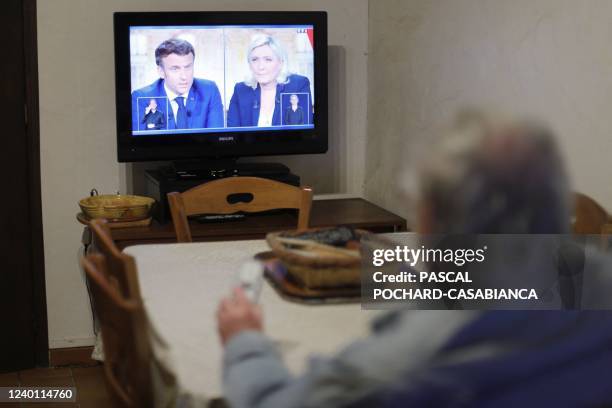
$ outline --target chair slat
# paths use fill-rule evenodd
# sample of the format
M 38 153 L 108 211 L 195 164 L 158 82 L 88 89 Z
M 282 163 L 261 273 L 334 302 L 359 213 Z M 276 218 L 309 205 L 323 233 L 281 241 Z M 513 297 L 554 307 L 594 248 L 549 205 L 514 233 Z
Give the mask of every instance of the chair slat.
M 153 395 L 150 364 L 153 360 L 146 316 L 140 298 L 127 297 L 123 294 L 119 284 L 109 269 L 108 263 L 102 254 L 91 254 L 82 259 L 82 264 L 91 288 L 94 305 L 101 325 L 105 356 L 104 365 L 105 376 L 111 393 L 117 404 L 127 407 L 146 407 L 153 406 Z

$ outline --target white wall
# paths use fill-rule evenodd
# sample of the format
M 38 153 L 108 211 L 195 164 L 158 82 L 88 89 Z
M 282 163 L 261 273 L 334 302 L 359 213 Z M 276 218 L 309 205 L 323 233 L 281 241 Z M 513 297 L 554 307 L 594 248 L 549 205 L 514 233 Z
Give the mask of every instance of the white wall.
M 525 112 L 548 121 L 557 132 L 576 189 L 592 196 L 612 212 L 612 192 L 610 156 L 612 145 L 612 2 L 608 0 L 511 0 L 376 0 L 369 3 L 368 135 L 365 192 L 367 198 L 412 220 L 412 200 L 399 194 L 397 173 L 406 167 L 413 176 L 415 165 L 426 150 L 435 143 L 436 127 L 460 107 L 469 104 L 521 113 Z
M 330 151 L 327 155 L 294 157 L 281 159 L 319 192 L 344 192 L 360 194 L 364 177 L 367 81 L 367 0 L 304 1 L 272 0 L 176 0 L 171 2 L 159 0 L 38 0 L 38 31 L 41 139 L 41 169 L 49 338 L 50 348 L 78 346 L 93 344 L 90 312 L 84 284 L 77 263 L 82 227 L 76 221 L 77 201 L 87 195 L 92 186 L 104 193 L 133 190 L 143 169 L 132 165 L 121 165 L 116 162 L 112 12 L 117 11 L 211 10 L 328 10 L 331 79 L 330 90 Z
M 76 204 L 93 186 L 104 192 L 139 190 L 144 165 L 118 165 L 115 158 L 114 72 L 112 26 L 112 11 L 171 10 L 273 10 L 327 9 L 329 16 L 330 69 L 330 151 L 327 155 L 294 157 L 283 160 L 319 191 L 361 193 L 364 181 L 367 198 L 412 220 L 411 200 L 398 192 L 410 179 L 396 177 L 399 171 L 412 168 L 435 141 L 436 127 L 463 105 L 473 104 L 530 113 L 549 121 L 557 131 L 576 189 L 588 193 L 612 211 L 612 184 L 608 180 L 608 157 L 612 147 L 612 54 L 609 41 L 612 36 L 612 3 L 608 0 L 516 0 L 372 0 L 353 0 L 317 1 L 260 0 L 178 0 L 171 3 L 159 0 L 38 0 L 42 188 L 50 347 L 63 347 L 92 344 L 89 306 L 76 260 L 82 228 L 75 220 Z

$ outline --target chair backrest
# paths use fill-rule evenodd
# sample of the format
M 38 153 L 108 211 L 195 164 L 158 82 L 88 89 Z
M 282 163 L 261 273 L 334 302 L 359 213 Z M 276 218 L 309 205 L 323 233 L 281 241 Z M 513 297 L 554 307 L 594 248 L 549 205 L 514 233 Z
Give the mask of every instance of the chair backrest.
M 192 242 L 187 216 L 202 214 L 230 214 L 238 212 L 256 212 L 277 209 L 299 209 L 297 230 L 304 230 L 308 227 L 312 198 L 312 189 L 308 187 L 296 187 L 272 180 L 254 177 L 230 177 L 205 183 L 182 193 L 174 192 L 167 194 L 172 218 L 178 242 Z M 240 194 L 252 194 L 252 201 L 231 203 L 232 198 Z
M 110 275 L 104 257 L 100 254 L 91 254 L 82 259 L 82 264 L 91 288 L 95 307 L 101 323 L 105 357 L 104 366 L 105 376 L 113 398 L 122 406 L 129 407 L 148 407 L 153 406 L 153 393 L 150 366 L 152 359 L 151 343 L 149 338 L 145 313 L 140 299 L 131 298 L 124 296 L 115 281 L 109 279 Z
M 121 252 L 114 242 L 107 221 L 103 219 L 94 219 L 88 224 L 93 234 L 93 252 L 99 252 L 104 256 L 108 269 L 109 276 L 117 282 L 123 296 L 130 298 L 141 299 L 140 290 L 135 263 L 133 258 Z
M 574 193 L 575 204 L 575 220 L 573 226 L 574 233 L 579 234 L 600 234 L 604 225 L 612 221 L 610 216 L 607 211 L 594 200 L 586 195 L 579 193 Z

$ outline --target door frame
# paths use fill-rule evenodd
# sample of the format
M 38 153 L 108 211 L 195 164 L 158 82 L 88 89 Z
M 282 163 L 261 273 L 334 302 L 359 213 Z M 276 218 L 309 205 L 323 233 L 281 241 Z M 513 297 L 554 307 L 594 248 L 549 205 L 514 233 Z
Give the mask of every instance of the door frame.
M 37 38 L 37 5 L 36 0 L 23 0 L 23 27 L 25 75 L 26 124 L 26 131 L 28 142 L 28 181 L 31 248 L 30 247 L 32 257 L 31 268 L 33 287 L 34 312 L 33 319 L 35 338 L 35 361 L 37 366 L 49 366 L 48 330 L 46 296 L 42 211 L 41 188 L 40 153 L 39 89 L 38 77 Z

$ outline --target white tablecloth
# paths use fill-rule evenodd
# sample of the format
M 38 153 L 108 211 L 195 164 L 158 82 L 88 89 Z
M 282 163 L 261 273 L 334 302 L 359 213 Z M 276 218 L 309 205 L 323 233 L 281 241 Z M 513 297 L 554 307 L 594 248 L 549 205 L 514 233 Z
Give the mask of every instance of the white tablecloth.
M 222 349 L 217 334 L 215 315 L 218 303 L 238 283 L 237 272 L 242 263 L 252 258 L 254 254 L 269 249 L 264 240 L 179 244 L 144 245 L 128 247 L 125 252 L 135 257 L 137 265 L 144 304 L 152 324 L 169 346 L 171 362 L 181 390 L 200 399 L 221 396 L 221 369 Z M 260 300 L 263 309 L 265 332 L 278 343 L 289 369 L 294 373 L 299 373 L 305 366 L 309 354 L 316 353 L 331 353 L 343 345 L 367 333 L 369 321 L 375 312 L 361 310 L 360 304 L 331 305 L 301 305 L 281 299 L 266 281 L 262 289 Z

